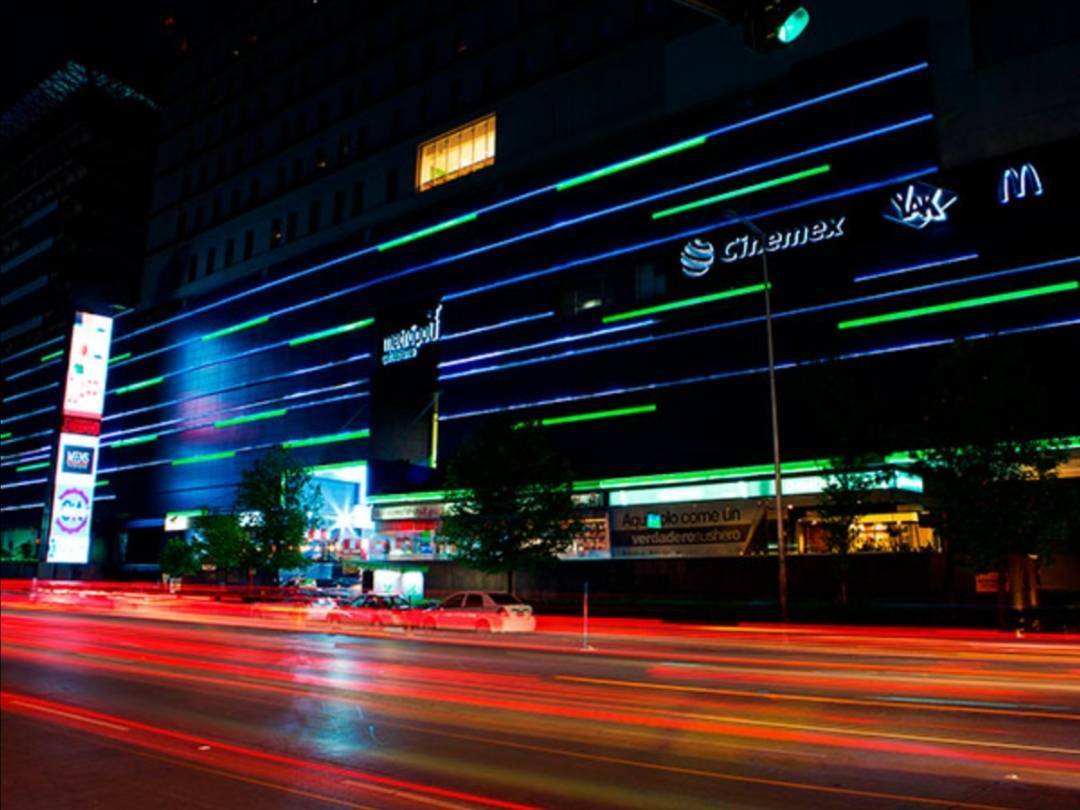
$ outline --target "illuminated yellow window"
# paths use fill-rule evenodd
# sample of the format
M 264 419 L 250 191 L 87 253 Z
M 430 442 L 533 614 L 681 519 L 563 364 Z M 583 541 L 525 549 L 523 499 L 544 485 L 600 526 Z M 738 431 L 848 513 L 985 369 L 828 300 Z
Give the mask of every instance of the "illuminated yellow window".
M 423 191 L 493 164 L 495 160 L 495 135 L 496 117 L 493 113 L 418 145 L 416 188 Z

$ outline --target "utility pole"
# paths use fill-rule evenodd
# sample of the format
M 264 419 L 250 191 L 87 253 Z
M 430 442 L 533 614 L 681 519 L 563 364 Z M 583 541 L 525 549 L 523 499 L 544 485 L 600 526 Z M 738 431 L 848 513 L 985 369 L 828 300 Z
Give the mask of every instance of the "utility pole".
M 778 403 L 776 383 L 774 343 L 771 304 L 771 290 L 769 276 L 765 235 L 756 223 L 733 212 L 728 213 L 748 227 L 760 240 L 764 294 L 771 415 L 771 427 L 773 454 L 776 527 L 778 546 L 778 598 L 782 622 L 787 622 L 789 617 L 788 604 L 788 591 L 782 486 L 781 456 L 778 417 Z

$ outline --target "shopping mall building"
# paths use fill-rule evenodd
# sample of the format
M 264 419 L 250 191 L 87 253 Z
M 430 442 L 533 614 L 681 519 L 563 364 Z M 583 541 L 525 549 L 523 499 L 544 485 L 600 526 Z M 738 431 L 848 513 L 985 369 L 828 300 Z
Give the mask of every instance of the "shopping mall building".
M 1080 435 L 1074 361 L 1080 354 L 1080 255 L 1073 190 L 1080 182 L 1075 124 L 1051 115 L 1053 87 L 1039 86 L 1044 118 L 1021 139 L 1020 113 L 975 96 L 998 86 L 942 43 L 947 20 L 904 20 L 782 60 L 745 52 L 737 57 L 768 77 L 703 96 L 673 86 L 723 24 L 668 30 L 660 44 L 666 107 L 641 88 L 648 115 L 595 96 L 579 120 L 601 134 L 556 150 L 535 131 L 575 129 L 564 107 L 537 102 L 554 80 L 476 102 L 450 125 L 392 145 L 409 165 L 387 180 L 383 207 L 356 199 L 360 163 L 336 169 L 338 137 L 314 168 L 293 210 L 244 207 L 237 215 L 188 214 L 179 171 L 159 173 L 142 301 L 114 317 L 79 318 L 74 346 L 64 334 L 4 358 L 4 524 L 48 533 L 51 558 L 61 562 L 99 561 L 152 563 L 165 536 L 187 530 L 191 514 L 230 507 L 239 474 L 269 447 L 285 447 L 310 468 L 327 501 L 326 529 L 312 534 L 308 553 L 346 568 L 423 565 L 451 553 L 438 539 L 444 469 L 466 438 L 491 417 L 538 423 L 571 462 L 587 531 L 567 557 L 585 560 L 765 554 L 776 550 L 765 290 L 770 293 L 786 519 L 793 554 L 822 550 L 816 507 L 844 426 L 826 393 L 837 385 L 894 435 L 872 510 L 862 519 L 861 548 L 884 551 L 934 549 L 937 542 L 924 482 L 911 466 L 930 372 L 959 340 L 1024 352 L 1034 375 L 1061 380 L 1059 397 L 1045 403 L 1045 437 Z M 60 519 L 80 543 L 61 553 L 52 524 Z M 355 205 L 380 209 L 351 223 Z M 600 127 L 606 106 L 617 126 Z M 607 81 L 611 94 L 636 92 Z M 643 78 L 628 67 L 625 83 Z

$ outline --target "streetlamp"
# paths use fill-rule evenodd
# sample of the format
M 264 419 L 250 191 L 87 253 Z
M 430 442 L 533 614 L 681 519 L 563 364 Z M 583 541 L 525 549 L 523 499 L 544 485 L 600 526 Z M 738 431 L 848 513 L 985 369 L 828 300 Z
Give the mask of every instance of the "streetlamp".
M 786 549 L 782 495 L 782 485 L 781 464 L 774 348 L 773 328 L 771 308 L 771 292 L 768 268 L 765 234 L 755 222 L 729 210 L 728 214 L 751 230 L 760 240 L 764 294 L 771 417 L 771 426 L 773 453 L 776 524 L 778 544 L 778 580 L 780 613 L 782 621 L 788 621 L 788 589 L 786 563 Z

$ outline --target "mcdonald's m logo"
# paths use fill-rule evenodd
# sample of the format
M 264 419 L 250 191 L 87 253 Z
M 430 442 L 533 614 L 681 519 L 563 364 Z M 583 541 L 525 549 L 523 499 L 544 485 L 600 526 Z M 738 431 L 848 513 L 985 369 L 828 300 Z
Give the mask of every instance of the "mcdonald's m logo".
M 1014 201 L 1031 196 L 1035 197 L 1042 196 L 1044 190 L 1041 179 L 1035 167 L 1030 162 L 1024 162 L 1019 169 L 1010 166 L 1002 172 L 999 188 L 998 199 L 1000 204 L 1006 205 Z

